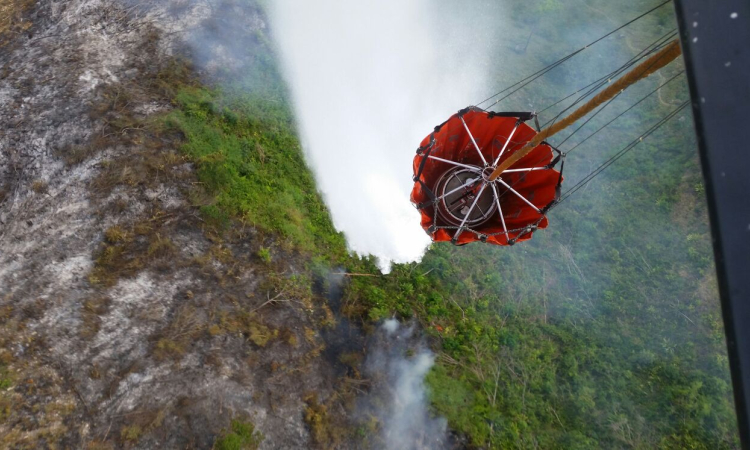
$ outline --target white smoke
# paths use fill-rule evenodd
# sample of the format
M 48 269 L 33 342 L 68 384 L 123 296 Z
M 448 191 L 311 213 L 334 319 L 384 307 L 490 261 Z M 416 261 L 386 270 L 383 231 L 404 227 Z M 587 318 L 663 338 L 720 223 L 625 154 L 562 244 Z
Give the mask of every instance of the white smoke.
M 435 355 L 415 338 L 413 326 L 404 327 L 396 319 L 386 320 L 375 334 L 375 341 L 369 352 L 365 365 L 365 375 L 373 381 L 373 388 L 370 396 L 360 408 L 361 413 L 375 416 L 381 425 L 379 438 L 375 447 L 392 450 L 433 449 L 448 448 L 447 421 L 441 417 L 433 417 L 428 410 L 428 399 L 424 379 L 434 363 Z
M 395 319 L 386 319 L 382 325 L 382 329 L 389 335 L 395 333 L 398 329 L 400 325 L 399 321 Z
M 394 262 L 408 262 L 420 259 L 430 241 L 419 225 L 419 215 L 409 200 L 414 152 L 422 139 L 437 125 L 459 109 L 478 99 L 483 91 L 485 66 L 488 60 L 486 41 L 499 24 L 488 19 L 479 10 L 473 15 L 461 6 L 427 0 L 322 0 L 314 1 L 276 0 L 270 4 L 271 29 L 280 51 L 285 76 L 291 89 L 304 149 L 333 217 L 334 225 L 345 234 L 352 251 L 377 256 L 384 271 Z

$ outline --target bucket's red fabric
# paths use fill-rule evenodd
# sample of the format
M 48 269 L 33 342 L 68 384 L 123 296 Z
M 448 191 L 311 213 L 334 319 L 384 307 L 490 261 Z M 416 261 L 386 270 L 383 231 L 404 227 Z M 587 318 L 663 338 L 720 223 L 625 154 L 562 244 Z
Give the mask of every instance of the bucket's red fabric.
M 482 162 L 457 114 L 443 124 L 438 130 L 425 138 L 419 146 L 426 149 L 434 138 L 434 143 L 430 155 L 457 162 L 482 167 Z M 518 120 L 512 117 L 492 117 L 486 112 L 478 110 L 468 110 L 463 118 L 487 161 L 491 164 L 500 152 Z M 502 180 L 540 209 L 554 201 L 556 187 L 560 178 L 560 173 L 552 168 L 527 172 L 505 173 L 500 176 Z M 511 192 L 496 184 L 500 197 L 500 204 L 508 231 L 517 230 L 538 222 L 538 228 L 546 228 L 549 221 Z M 503 232 L 502 222 L 497 211 L 488 221 L 470 229 L 488 236 L 486 242 L 498 245 L 508 245 L 508 240 L 513 239 L 515 243 L 532 238 L 532 232 L 513 231 L 507 236 L 503 234 L 489 235 Z M 456 230 L 439 228 L 445 225 L 435 213 L 433 205 L 421 209 L 421 225 L 427 232 L 434 224 L 438 227 L 431 236 L 434 241 L 451 241 Z M 545 166 L 553 161 L 553 152 L 549 145 L 541 144 L 509 169 Z M 434 192 L 436 184 L 441 175 L 455 166 L 428 158 L 420 178 Z M 517 129 L 500 162 L 506 159 L 536 135 L 536 131 L 523 122 Z M 411 201 L 415 204 L 430 204 L 430 198 L 419 182 L 415 182 L 411 195 Z M 477 234 L 465 229 L 460 235 L 456 243 L 460 245 L 480 240 Z M 413 169 L 416 176 L 425 152 L 413 159 Z

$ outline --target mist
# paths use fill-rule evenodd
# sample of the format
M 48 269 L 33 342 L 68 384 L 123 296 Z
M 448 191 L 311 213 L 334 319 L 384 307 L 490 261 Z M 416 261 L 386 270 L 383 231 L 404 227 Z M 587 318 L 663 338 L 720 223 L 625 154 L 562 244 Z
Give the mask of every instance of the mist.
M 312 2 L 277 0 L 269 6 L 272 33 L 281 57 L 283 74 L 290 88 L 304 151 L 331 213 L 335 226 L 346 235 L 350 250 L 362 255 L 375 255 L 386 272 L 391 262 L 403 263 L 419 260 L 430 242 L 419 224 L 419 214 L 409 201 L 412 179 L 411 163 L 420 142 L 433 128 L 459 109 L 475 101 L 483 94 L 493 32 L 502 26 L 476 8 L 425 0 L 404 2 L 393 0 L 367 0 L 361 1 L 323 0 Z

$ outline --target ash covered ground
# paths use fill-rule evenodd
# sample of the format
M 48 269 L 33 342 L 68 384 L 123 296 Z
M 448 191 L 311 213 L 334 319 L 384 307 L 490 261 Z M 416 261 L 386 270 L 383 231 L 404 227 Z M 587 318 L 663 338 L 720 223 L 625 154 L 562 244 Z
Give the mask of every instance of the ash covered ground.
M 325 288 L 317 292 L 298 286 L 305 262 L 298 255 L 277 250 L 269 263 L 257 251 L 274 244 L 247 225 L 237 224 L 221 236 L 206 226 L 195 206 L 202 201 L 193 167 L 179 151 L 179 136 L 156 132 L 146 123 L 171 109 L 172 84 L 211 75 L 212 69 L 231 67 L 233 63 L 231 50 L 215 53 L 190 50 L 191 35 L 223 27 L 215 13 L 243 22 L 249 37 L 267 27 L 261 9 L 246 2 L 208 1 L 12 0 L 0 9 L 0 446 L 4 448 L 213 448 L 217 438 L 229 432 L 232 420 L 251 422 L 263 436 L 260 448 L 353 447 L 347 403 L 370 388 L 355 368 L 362 361 L 361 348 L 353 348 L 349 339 L 343 359 L 335 344 L 341 338 L 329 329 L 333 315 L 325 300 Z M 196 68 L 175 61 L 187 54 L 199 63 Z M 355 331 L 355 347 L 365 340 Z

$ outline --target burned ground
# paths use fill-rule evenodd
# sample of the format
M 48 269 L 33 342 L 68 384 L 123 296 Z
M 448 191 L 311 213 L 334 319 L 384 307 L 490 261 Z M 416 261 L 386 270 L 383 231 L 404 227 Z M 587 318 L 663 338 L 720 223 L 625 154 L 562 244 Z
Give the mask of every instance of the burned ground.
M 0 235 L 0 386 L 0 443 L 6 448 L 211 448 L 233 419 L 252 422 L 263 435 L 262 448 L 307 448 L 315 442 L 322 446 L 342 445 L 345 439 L 330 430 L 343 429 L 345 412 L 338 388 L 339 368 L 320 356 L 326 347 L 321 330 L 333 322 L 322 292 L 311 291 L 311 276 L 299 254 L 274 245 L 274 239 L 239 221 L 221 229 L 206 222 L 197 209 L 212 199 L 197 180 L 192 163 L 179 151 L 180 135 L 162 127 L 159 117 L 172 108 L 173 85 L 195 83 L 195 71 L 178 55 L 182 28 L 211 20 L 210 8 L 187 2 L 145 6 L 108 0 L 39 1 L 35 4 L 11 1 L 0 42 Z M 255 15 L 249 29 L 264 26 Z

